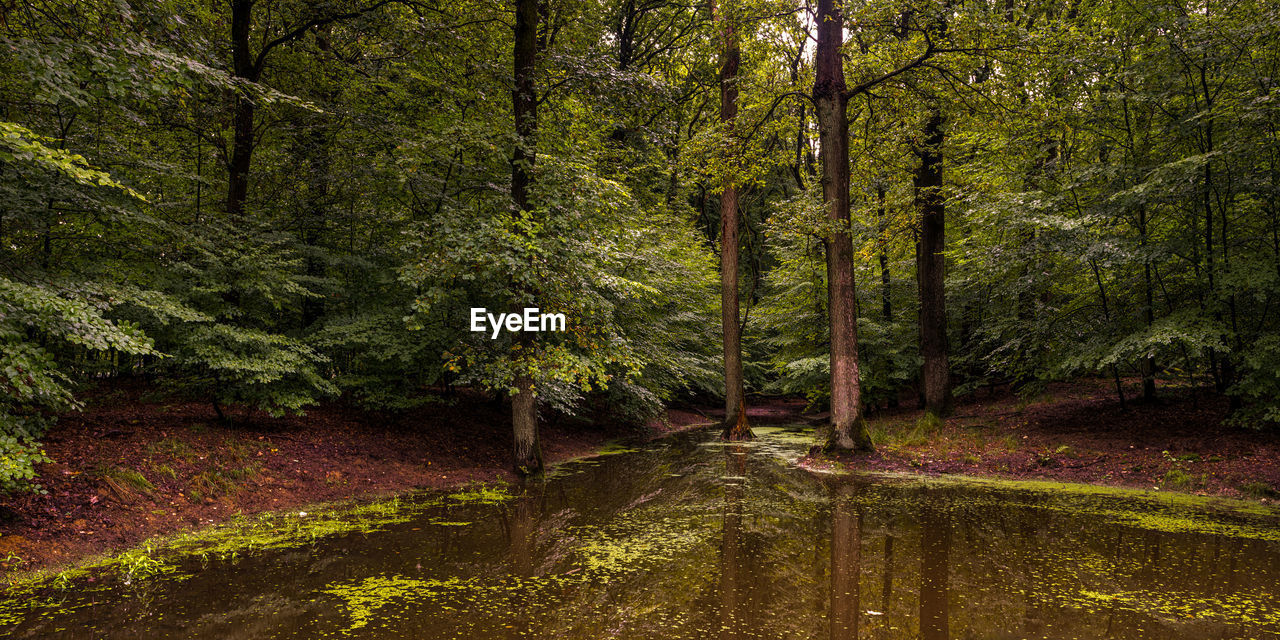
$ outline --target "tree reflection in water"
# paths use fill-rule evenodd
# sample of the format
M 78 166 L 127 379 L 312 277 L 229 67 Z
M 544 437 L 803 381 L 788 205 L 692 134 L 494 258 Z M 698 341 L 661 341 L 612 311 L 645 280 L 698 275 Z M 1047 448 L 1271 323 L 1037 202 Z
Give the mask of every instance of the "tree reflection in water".
M 861 510 L 853 503 L 857 487 L 849 482 L 836 482 L 832 488 L 832 529 L 831 550 L 830 607 L 829 626 L 831 640 L 852 640 L 858 638 L 858 620 L 860 612 L 859 590 L 861 563 L 861 533 L 862 521 Z
M 725 448 L 726 471 L 723 481 L 725 495 L 721 547 L 720 580 L 720 639 L 725 640 L 735 640 L 743 636 L 743 587 L 740 574 L 743 562 L 742 520 L 743 494 L 748 454 L 745 445 L 730 445 Z
M 951 526 L 948 505 L 941 501 L 926 501 L 927 506 L 921 512 L 921 559 L 919 616 L 920 637 L 924 640 L 949 640 L 949 605 L 949 549 L 951 537 Z

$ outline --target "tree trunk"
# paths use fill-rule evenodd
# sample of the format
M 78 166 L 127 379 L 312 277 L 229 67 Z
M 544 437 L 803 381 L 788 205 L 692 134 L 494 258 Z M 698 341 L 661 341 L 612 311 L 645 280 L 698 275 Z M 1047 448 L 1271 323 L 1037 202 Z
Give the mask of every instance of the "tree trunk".
M 308 253 L 304 256 L 306 276 L 314 281 L 322 280 L 326 274 L 326 265 L 321 256 L 320 246 L 326 224 L 330 195 L 332 155 L 331 144 L 334 127 L 327 112 L 307 117 L 310 125 L 302 137 L 301 146 L 308 163 L 307 192 L 300 223 L 299 236 Z M 301 312 L 301 329 L 306 330 L 325 314 L 325 297 L 308 297 L 302 299 Z M 316 45 L 321 52 L 328 53 L 331 49 L 331 26 L 327 25 L 317 30 Z M 336 91 L 329 89 L 322 94 L 325 101 L 332 102 L 337 96 Z
M 1155 377 L 1157 366 L 1154 355 L 1148 354 L 1144 359 L 1142 365 L 1143 387 L 1143 400 L 1149 403 L 1155 401 L 1156 388 Z M 1152 270 L 1149 257 L 1144 255 L 1144 288 L 1145 298 L 1144 317 L 1145 323 L 1149 330 L 1154 324 L 1154 306 L 1152 280 Z M 1142 238 L 1142 244 L 1146 246 L 1147 232 L 1145 206 L 1139 208 L 1140 231 Z
M 537 409 L 537 401 L 534 395 L 535 387 L 533 379 L 526 374 L 522 374 L 513 381 L 518 392 L 511 397 L 515 470 L 522 476 L 536 475 L 542 472 L 543 464 L 538 432 Z
M 536 160 L 537 102 L 534 79 L 538 42 L 537 34 L 540 15 L 537 0 L 517 0 L 515 25 L 513 110 L 516 141 L 512 163 L 512 198 L 520 211 L 530 211 L 529 190 L 532 183 L 532 172 Z M 517 375 L 514 383 L 517 393 L 511 397 L 515 471 L 521 475 L 536 475 L 542 472 L 543 464 L 538 435 L 537 405 L 534 380 L 528 373 Z M 529 358 L 531 344 L 524 344 L 520 357 Z
M 831 429 L 825 445 L 828 449 L 871 451 L 873 447 L 868 429 L 861 414 L 858 363 L 856 316 L 857 310 L 852 244 L 847 228 L 849 221 L 849 189 L 847 97 L 841 55 L 843 40 L 843 18 L 835 0 L 819 0 L 817 18 L 816 78 L 813 93 L 815 112 L 819 127 L 823 196 L 832 228 L 824 240 L 827 260 L 828 304 L 830 325 Z
M 236 92 L 234 99 L 233 128 L 233 142 L 228 168 L 228 189 L 226 209 L 233 221 L 243 215 L 247 196 L 252 153 L 254 148 L 253 132 L 254 128 L 255 106 L 251 99 L 242 92 Z M 231 34 L 232 38 L 233 70 L 235 77 L 257 83 L 259 73 L 254 63 L 250 48 L 250 32 L 252 24 L 252 0 L 232 0 Z
M 919 152 L 920 162 L 915 179 L 915 196 L 921 222 L 921 234 L 917 249 L 917 272 L 920 300 L 919 322 L 921 355 L 923 363 L 920 375 L 925 411 L 940 416 L 949 414 L 951 406 L 951 391 L 948 354 L 944 280 L 945 220 L 944 200 L 941 193 L 943 164 L 942 147 L 944 141 L 943 116 L 935 106 L 931 111 L 924 128 L 924 146 Z
M 728 440 L 740 440 L 752 437 L 745 413 L 745 399 L 742 362 L 738 283 L 739 271 L 739 207 L 737 186 L 730 180 L 725 185 L 720 198 L 720 216 L 722 325 L 725 385 L 725 417 L 722 436 Z M 723 46 L 720 73 L 720 119 L 732 138 L 738 107 L 737 73 L 740 61 L 740 49 L 734 27 L 723 5 L 718 5 L 715 20 L 720 23 Z
M 879 239 L 879 262 L 882 288 L 881 293 L 882 314 L 884 322 L 892 322 L 891 276 L 889 269 L 888 246 L 889 236 L 886 203 L 886 191 L 882 185 L 877 190 L 878 213 L 880 238 Z

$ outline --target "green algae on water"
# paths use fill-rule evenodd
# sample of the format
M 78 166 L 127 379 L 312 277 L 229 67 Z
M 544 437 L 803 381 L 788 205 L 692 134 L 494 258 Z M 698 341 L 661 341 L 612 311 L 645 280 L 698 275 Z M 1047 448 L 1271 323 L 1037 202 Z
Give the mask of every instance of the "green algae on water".
M 447 499 L 455 502 L 467 504 L 482 504 L 495 505 L 504 503 L 516 497 L 502 485 L 493 485 L 481 483 L 469 486 L 460 491 L 454 492 L 447 495 Z
M 427 598 L 443 590 L 458 588 L 465 582 L 457 578 L 445 580 L 424 580 L 408 578 L 398 576 L 372 576 L 359 581 L 332 585 L 321 592 L 343 599 L 351 622 L 345 631 L 350 632 L 366 626 L 378 610 L 394 601 L 413 602 Z
M 1280 541 L 1280 509 L 1243 500 L 1087 484 L 1037 480 L 1012 480 L 954 475 L 936 476 L 882 472 L 858 472 L 857 476 L 893 480 L 900 486 L 977 488 L 998 493 L 1003 501 L 1021 494 L 1038 498 L 1023 502 L 1026 507 L 1058 511 L 1066 514 L 1097 517 L 1112 523 L 1166 533 L 1210 535 L 1266 541 Z

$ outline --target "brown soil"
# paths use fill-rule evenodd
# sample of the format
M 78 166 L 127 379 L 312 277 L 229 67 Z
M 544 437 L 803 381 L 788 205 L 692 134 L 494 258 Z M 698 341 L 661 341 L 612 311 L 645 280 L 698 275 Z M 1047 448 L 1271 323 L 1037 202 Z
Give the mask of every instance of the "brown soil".
M 902 409 L 883 412 L 869 420 L 873 433 L 880 433 L 882 441 L 875 454 L 843 456 L 837 461 L 852 469 L 989 476 L 1017 479 L 1042 479 L 1253 498 L 1272 503 L 1280 496 L 1280 434 L 1274 429 L 1262 431 L 1224 424 L 1229 412 L 1227 400 L 1204 389 L 1160 389 L 1156 403 L 1129 402 L 1128 409 L 1121 410 L 1111 381 L 1088 380 L 1052 385 L 1038 398 L 1028 403 L 1006 388 L 978 392 L 957 403 L 955 413 L 936 429 L 917 427 L 922 411 Z M 1136 380 L 1126 384 L 1126 395 L 1132 399 L 1141 392 Z M 811 458 L 805 463 L 818 466 L 834 463 L 828 458 Z
M 41 466 L 38 481 L 48 493 L 11 496 L 0 507 L 0 575 L 73 563 L 82 558 L 132 546 L 150 537 L 214 524 L 240 514 L 289 509 L 333 500 L 369 498 L 415 490 L 512 479 L 509 413 L 495 402 L 463 395 L 450 405 L 433 405 L 395 416 L 375 414 L 335 405 L 310 410 L 306 416 L 275 419 L 260 417 L 231 426 L 220 424 L 207 404 L 153 399 L 154 391 L 140 387 L 120 387 L 90 394 L 85 411 L 64 416 L 43 442 L 54 463 Z M 544 457 L 550 463 L 590 454 L 612 439 L 659 436 L 708 421 L 695 411 L 670 410 L 666 420 L 637 428 L 556 421 L 540 430 Z
M 280 419 L 259 418 L 233 426 L 220 425 L 206 404 L 150 399 L 151 389 L 125 387 L 91 394 L 86 411 L 65 416 L 44 441 L 53 464 L 43 466 L 39 480 L 48 494 L 12 496 L 0 509 L 0 574 L 63 565 L 88 556 L 132 546 L 151 536 L 207 526 L 240 514 L 292 509 L 324 501 L 383 496 L 416 489 L 441 488 L 473 482 L 512 479 L 508 413 L 498 404 L 463 395 L 450 405 L 435 405 L 397 416 L 373 414 L 335 405 L 312 410 L 306 416 Z M 920 410 L 900 409 L 877 412 L 869 420 L 881 443 L 876 454 L 807 459 L 806 465 L 844 464 L 853 469 L 1048 479 L 1276 500 L 1280 489 L 1280 434 L 1223 425 L 1229 410 L 1224 399 L 1204 391 L 1162 389 L 1159 402 L 1120 408 L 1107 381 L 1087 381 L 1053 385 L 1040 397 L 1028 403 L 1006 389 L 986 390 L 959 400 L 955 414 L 934 430 L 918 428 Z M 559 421 L 541 429 L 544 454 L 549 463 L 590 454 L 619 437 L 653 437 L 716 420 L 718 411 L 669 410 L 667 421 L 638 428 Z M 756 400 L 747 410 L 753 424 L 817 421 L 822 416 L 802 415 L 805 402 L 793 399 Z M 137 472 L 155 487 L 131 485 L 128 472 Z

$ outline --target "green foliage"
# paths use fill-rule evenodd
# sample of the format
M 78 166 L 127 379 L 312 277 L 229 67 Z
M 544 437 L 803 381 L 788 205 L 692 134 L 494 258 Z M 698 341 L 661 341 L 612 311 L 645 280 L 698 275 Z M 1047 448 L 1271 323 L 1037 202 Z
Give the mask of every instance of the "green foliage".
M 747 381 L 753 390 L 804 395 L 816 406 L 829 400 L 824 237 L 839 226 L 855 243 L 860 371 L 864 404 L 891 403 L 918 378 L 920 305 L 915 271 L 923 124 L 935 114 L 944 118 L 948 336 L 956 391 L 1009 381 L 1030 398 L 1052 380 L 1081 375 L 1143 376 L 1218 388 L 1241 404 L 1235 419 L 1255 427 L 1280 422 L 1280 155 L 1276 7 L 1252 0 L 1189 11 L 1161 0 L 1134 5 L 944 4 L 911 0 L 846 5 L 846 75 L 853 88 L 929 55 L 854 97 L 850 110 L 851 220 L 826 221 L 811 103 L 813 25 L 807 12 L 786 4 L 743 2 L 720 6 L 720 26 L 702 8 L 673 3 L 558 4 L 538 64 L 539 130 L 529 211 L 517 211 L 512 199 L 511 24 L 505 7 L 466 0 L 422 10 L 398 3 L 250 3 L 249 69 L 234 67 L 230 3 L 39 0 L 12 6 L 0 27 L 0 93 L 11 97 L 0 134 L 0 490 L 15 490 L 45 461 L 38 442 L 54 413 L 75 409 L 74 384 L 142 374 L 218 408 L 283 415 L 339 394 L 366 407 L 398 411 L 432 402 L 463 385 L 506 396 L 518 375 L 532 375 L 543 410 L 640 422 L 674 399 L 721 393 L 717 273 L 719 191 L 729 182 L 741 187 L 741 285 Z M 469 308 L 482 306 L 497 313 L 531 305 L 568 316 L 568 332 L 494 339 L 469 331 Z M 729 126 L 716 117 L 722 25 L 733 24 L 742 48 L 737 121 Z M 242 207 L 231 202 L 236 178 L 247 187 Z
M 51 138 L 38 136 L 26 128 L 16 123 L 0 121 L 0 163 L 33 165 L 83 185 L 110 187 L 118 189 L 140 200 L 146 200 L 142 195 L 113 179 L 110 174 L 90 167 L 82 155 L 68 153 L 64 149 L 51 148 L 45 145 Z

